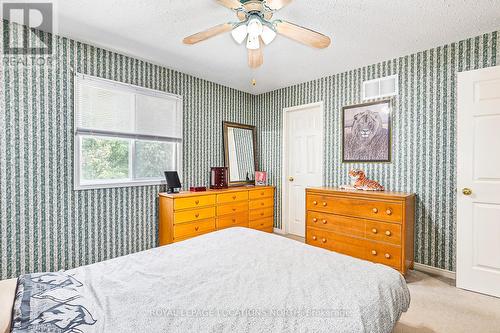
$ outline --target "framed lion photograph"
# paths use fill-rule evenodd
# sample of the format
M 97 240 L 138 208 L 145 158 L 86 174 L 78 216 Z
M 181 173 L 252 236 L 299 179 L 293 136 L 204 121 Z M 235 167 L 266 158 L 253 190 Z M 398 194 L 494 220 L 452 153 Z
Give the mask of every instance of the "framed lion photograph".
M 386 99 L 379 101 L 343 107 L 342 112 L 342 128 L 343 142 L 342 146 L 343 162 L 391 162 L 391 100 Z

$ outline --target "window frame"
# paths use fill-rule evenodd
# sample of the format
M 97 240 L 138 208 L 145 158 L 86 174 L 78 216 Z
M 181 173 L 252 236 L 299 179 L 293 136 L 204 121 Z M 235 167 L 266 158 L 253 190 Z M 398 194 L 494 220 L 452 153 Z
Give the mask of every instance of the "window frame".
M 92 76 L 79 73 L 76 73 L 74 77 L 74 93 L 73 100 L 74 104 L 73 121 L 74 159 L 73 157 L 74 191 L 84 190 L 141 186 L 161 185 L 166 183 L 165 178 L 161 177 L 148 179 L 144 178 L 135 179 L 135 146 L 137 141 L 162 142 L 170 142 L 175 143 L 175 164 L 180 177 L 182 180 L 182 170 L 183 162 L 182 149 L 184 140 L 183 135 L 183 103 L 182 96 L 151 89 Z M 180 117 L 180 128 L 181 138 L 179 139 L 137 134 L 131 134 L 109 131 L 103 131 L 83 130 L 78 128 L 79 102 L 79 85 L 81 80 L 97 82 L 95 84 L 109 86 L 105 88 L 111 88 L 115 87 L 120 90 L 125 90 L 131 93 L 163 98 L 175 99 L 177 106 L 177 111 Z M 129 179 L 98 180 L 87 182 L 82 182 L 82 165 L 81 161 L 82 153 L 82 137 L 99 137 L 109 139 L 122 139 L 129 140 Z

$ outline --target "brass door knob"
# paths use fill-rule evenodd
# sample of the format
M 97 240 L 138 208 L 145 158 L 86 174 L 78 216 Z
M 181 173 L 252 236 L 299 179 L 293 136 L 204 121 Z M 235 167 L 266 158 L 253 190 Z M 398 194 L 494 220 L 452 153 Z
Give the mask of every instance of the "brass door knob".
M 377 255 L 377 251 L 373 250 L 371 251 L 372 255 L 376 256 Z
M 319 220 L 317 218 L 313 218 L 313 222 L 317 222 Z
M 327 202 L 323 202 L 322 204 L 325 208 L 327 206 Z
M 325 219 L 323 219 L 322 222 L 323 224 L 327 224 L 327 220 Z
M 387 253 L 386 252 L 385 257 L 386 259 L 390 259 L 391 257 L 391 255 Z
M 467 196 L 470 196 L 472 194 L 472 190 L 468 188 L 463 188 L 462 191 L 463 194 Z
M 292 181 L 293 183 L 294 179 L 293 177 L 289 177 L 288 179 L 291 183 Z
M 317 237 L 315 236 L 312 237 L 313 240 L 317 240 Z
M 372 211 L 374 213 L 378 213 L 378 209 L 377 208 L 373 208 Z
M 385 234 L 387 236 L 391 236 L 392 232 L 391 234 L 391 231 L 386 231 Z
M 313 201 L 313 205 L 317 205 L 319 203 L 317 201 Z
M 392 210 L 391 209 L 387 209 L 386 212 L 387 215 L 392 215 Z
M 377 232 L 378 232 L 376 228 L 373 228 L 372 231 L 372 233 L 377 234 Z
M 322 240 L 322 243 L 326 243 L 327 241 L 324 237 Z

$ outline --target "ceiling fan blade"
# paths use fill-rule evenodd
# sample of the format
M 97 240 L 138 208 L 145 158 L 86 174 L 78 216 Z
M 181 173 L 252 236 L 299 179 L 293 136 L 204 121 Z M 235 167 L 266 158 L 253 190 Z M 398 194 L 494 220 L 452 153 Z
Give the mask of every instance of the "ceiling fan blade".
M 217 0 L 217 2 L 221 5 L 233 10 L 235 10 L 243 7 L 240 1 L 236 0 Z
M 267 6 L 273 10 L 278 10 L 286 6 L 292 2 L 292 0 L 267 0 L 266 2 Z
M 309 46 L 322 49 L 327 47 L 331 44 L 331 39 L 327 36 L 320 33 L 307 28 L 305 28 L 289 22 L 280 20 L 282 21 L 277 21 L 276 26 L 278 32 L 283 35 L 289 38 Z
M 257 49 L 248 49 L 248 59 L 249 67 L 253 68 L 257 68 L 261 66 L 263 63 L 263 53 L 262 42 L 260 42 L 260 47 Z
M 186 44 L 195 44 L 215 36 L 222 33 L 232 30 L 233 26 L 233 25 L 229 23 L 225 23 L 210 28 L 204 31 L 194 34 L 183 39 L 183 43 Z

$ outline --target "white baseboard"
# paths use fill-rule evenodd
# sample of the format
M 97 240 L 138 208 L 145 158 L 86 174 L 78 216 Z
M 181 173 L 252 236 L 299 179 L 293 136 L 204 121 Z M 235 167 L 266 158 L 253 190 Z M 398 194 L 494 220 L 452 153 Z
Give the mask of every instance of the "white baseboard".
M 414 269 L 422 272 L 431 274 L 451 279 L 456 280 L 456 273 L 451 271 L 438 268 L 418 263 L 414 263 Z
M 285 235 L 286 233 L 285 234 L 284 230 L 276 228 L 274 228 L 273 232 L 281 235 Z

